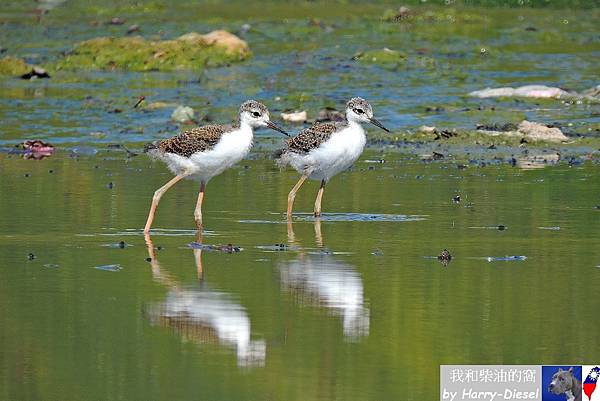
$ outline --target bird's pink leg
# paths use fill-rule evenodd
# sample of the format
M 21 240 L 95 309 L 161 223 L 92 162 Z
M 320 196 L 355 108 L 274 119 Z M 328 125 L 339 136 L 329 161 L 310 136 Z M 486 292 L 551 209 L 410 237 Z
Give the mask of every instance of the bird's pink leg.
M 315 202 L 314 211 L 314 216 L 317 217 L 321 216 L 321 205 L 324 188 L 326 184 L 325 180 L 322 180 L 321 183 Z
M 289 193 L 288 197 L 287 217 L 289 221 L 292 217 L 292 210 L 295 197 L 297 192 L 303 184 L 308 177 L 308 175 L 302 175 L 298 182 L 296 184 Z
M 144 233 L 149 233 L 159 201 L 165 192 L 182 179 L 187 175 L 177 175 L 163 186 L 156 190 L 153 196 L 151 206 L 147 220 L 144 230 Z
M 206 185 L 204 181 L 202 181 L 200 187 L 200 189 L 194 214 L 195 219 L 198 230 L 202 231 L 203 227 L 202 220 L 202 213 L 201 209 L 204 197 L 205 189 Z

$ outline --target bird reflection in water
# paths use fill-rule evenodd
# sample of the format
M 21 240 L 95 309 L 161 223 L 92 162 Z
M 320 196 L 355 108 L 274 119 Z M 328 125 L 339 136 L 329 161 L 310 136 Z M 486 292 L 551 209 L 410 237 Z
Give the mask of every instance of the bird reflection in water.
M 170 328 L 185 340 L 203 344 L 208 343 L 216 343 L 236 350 L 238 366 L 264 366 L 266 354 L 266 344 L 264 340 L 252 340 L 250 319 L 244 307 L 234 300 L 230 294 L 212 289 L 205 283 L 202 262 L 202 249 L 193 249 L 198 277 L 198 284 L 187 286 L 182 286 L 163 270 L 156 258 L 155 249 L 149 235 L 145 237 L 154 280 L 170 289 L 165 301 L 159 304 L 154 304 L 147 309 L 147 313 L 152 324 Z M 200 231 L 197 242 L 202 244 L 202 235 Z
M 300 301 L 305 304 L 324 306 L 334 313 L 342 316 L 344 337 L 348 340 L 354 341 L 369 335 L 370 311 L 365 304 L 363 283 L 359 274 L 353 266 L 338 259 L 330 252 L 322 249 L 314 254 L 302 250 L 296 259 L 280 263 L 279 268 L 282 283 L 292 292 L 298 294 Z M 316 219 L 314 225 L 316 242 L 319 249 L 323 247 L 323 240 L 320 220 Z M 292 223 L 288 221 L 288 241 L 293 245 L 298 245 L 295 238 Z

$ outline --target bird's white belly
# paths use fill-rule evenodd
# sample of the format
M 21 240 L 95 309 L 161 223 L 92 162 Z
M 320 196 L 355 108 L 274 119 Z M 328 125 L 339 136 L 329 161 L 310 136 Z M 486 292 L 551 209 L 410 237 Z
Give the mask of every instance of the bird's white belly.
M 239 130 L 224 134 L 221 139 L 215 147 L 208 151 L 195 153 L 188 158 L 172 154 L 167 154 L 167 164 L 172 171 L 177 174 L 188 173 L 190 178 L 201 180 L 206 182 L 215 176 L 220 174 L 240 161 L 248 154 L 252 145 L 252 131 Z
M 331 138 L 319 147 L 310 151 L 308 154 L 299 156 L 293 164 L 296 169 L 300 172 L 310 172 L 309 178 L 316 180 L 325 180 L 327 181 L 335 175 L 347 169 L 354 164 L 361 154 L 366 143 L 366 139 L 364 132 L 360 126 L 356 127 L 351 127 L 333 134 Z

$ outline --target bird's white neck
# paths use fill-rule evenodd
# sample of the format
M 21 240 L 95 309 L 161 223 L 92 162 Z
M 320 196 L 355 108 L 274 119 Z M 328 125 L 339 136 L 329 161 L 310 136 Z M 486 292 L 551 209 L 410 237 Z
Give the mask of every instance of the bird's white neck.
M 244 119 L 243 118 L 240 122 L 240 130 L 246 132 L 253 134 L 253 129 L 252 125 L 250 125 L 248 121 Z

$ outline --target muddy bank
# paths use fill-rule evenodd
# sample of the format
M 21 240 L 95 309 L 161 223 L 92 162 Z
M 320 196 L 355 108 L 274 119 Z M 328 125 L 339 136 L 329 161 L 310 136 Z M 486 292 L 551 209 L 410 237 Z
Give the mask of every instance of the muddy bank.
M 103 37 L 92 39 L 78 43 L 75 47 L 54 65 L 55 70 L 72 70 L 87 69 L 145 71 L 201 70 L 207 67 L 216 67 L 242 61 L 250 57 L 251 53 L 247 43 L 236 36 L 225 31 L 214 31 L 204 35 L 194 32 L 183 35 L 173 40 L 148 40 L 140 36 L 115 38 Z
M 148 71 L 175 71 L 184 70 L 195 71 L 210 67 L 224 66 L 243 61 L 252 56 L 247 42 L 224 30 L 216 30 L 206 34 L 191 32 L 170 40 L 148 40 L 141 36 L 113 37 L 100 37 L 87 40 L 75 44 L 72 49 L 62 54 L 56 60 L 47 62 L 44 66 L 51 71 L 65 70 L 69 71 L 88 70 L 121 70 L 141 72 Z M 13 56 L 6 56 L 0 60 L 0 76 L 22 77 L 39 67 L 28 64 L 25 59 Z

